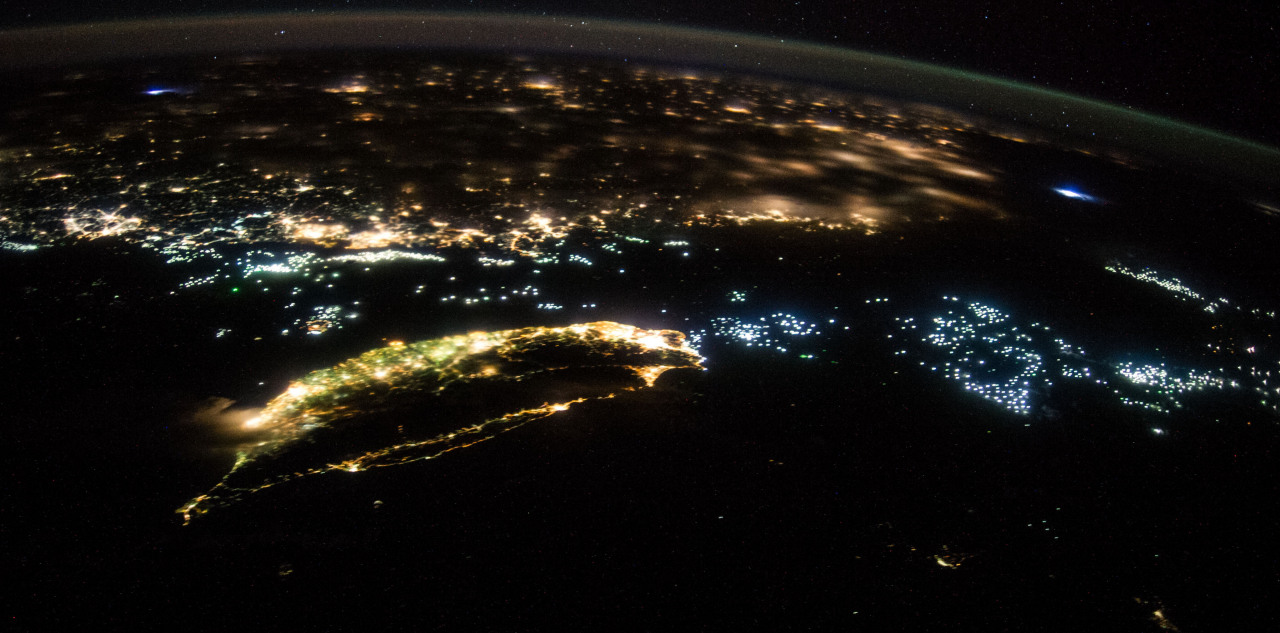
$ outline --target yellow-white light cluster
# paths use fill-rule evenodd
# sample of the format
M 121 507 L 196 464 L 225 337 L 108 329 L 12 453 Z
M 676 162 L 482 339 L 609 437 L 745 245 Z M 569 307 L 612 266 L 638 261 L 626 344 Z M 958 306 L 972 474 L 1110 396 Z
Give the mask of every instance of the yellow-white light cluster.
M 194 498 L 178 510 L 187 521 L 214 506 L 226 505 L 243 495 L 306 476 L 334 472 L 352 472 L 434 458 L 567 409 L 575 403 L 616 397 L 620 392 L 652 386 L 661 374 L 675 368 L 700 368 L 702 359 L 679 332 L 643 329 L 612 322 L 597 322 L 558 327 L 538 327 L 492 332 L 477 332 L 408 344 L 396 341 L 327 369 L 317 370 L 292 383 L 245 426 L 263 438 L 242 449 L 232 470 L 207 493 Z M 524 380 L 552 381 L 548 393 L 563 398 L 563 390 L 554 381 L 558 371 L 577 368 L 599 368 L 605 376 L 599 384 L 587 385 L 577 373 L 568 386 L 583 390 L 585 395 L 517 410 L 445 432 L 425 432 L 425 437 L 406 436 L 405 423 L 399 419 L 398 433 L 405 441 L 386 447 L 377 434 L 368 440 L 379 445 L 363 452 L 345 445 L 321 447 L 342 455 L 312 458 L 314 466 L 279 473 L 271 468 L 276 457 L 301 445 L 313 451 L 311 439 L 319 429 L 360 431 L 360 424 L 341 424 L 374 411 L 387 411 L 399 398 L 418 403 L 462 385 L 493 384 L 495 389 Z

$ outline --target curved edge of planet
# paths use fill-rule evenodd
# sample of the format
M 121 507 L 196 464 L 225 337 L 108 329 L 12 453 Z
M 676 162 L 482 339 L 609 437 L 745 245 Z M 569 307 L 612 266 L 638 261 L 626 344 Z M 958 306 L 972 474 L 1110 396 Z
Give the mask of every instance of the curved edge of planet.
M 67 65 L 77 63 L 223 53 L 243 55 L 293 51 L 366 49 L 370 50 L 411 49 L 570 56 L 664 65 L 695 66 L 715 72 L 783 77 L 797 81 L 826 83 L 844 90 L 890 93 L 902 98 L 981 113 L 998 120 L 1017 120 L 1031 114 L 1036 126 L 1064 137 L 1125 147 L 1231 181 L 1274 186 L 1280 173 L 1280 149 L 1201 127 L 1107 103 L 985 75 L 905 59 L 805 42 L 791 42 L 755 35 L 607 20 L 508 14 L 466 14 L 431 12 L 372 12 L 360 14 L 324 15 L 266 14 L 109 22 L 0 31 L 0 70 Z

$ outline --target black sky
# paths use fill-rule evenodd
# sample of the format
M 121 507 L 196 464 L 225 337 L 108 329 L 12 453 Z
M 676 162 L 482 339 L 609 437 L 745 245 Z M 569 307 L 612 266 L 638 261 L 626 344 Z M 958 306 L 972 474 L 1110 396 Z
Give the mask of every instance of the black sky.
M 0 14 L 0 27 L 10 28 L 113 19 L 288 11 L 302 14 L 378 10 L 449 10 L 585 16 L 744 32 L 864 50 L 967 69 L 1141 109 L 1280 146 L 1280 119 L 1271 97 L 1280 93 L 1280 38 L 1271 3 L 1151 2 L 1054 2 L 1035 0 L 1012 2 L 868 2 L 829 0 L 779 0 L 770 2 L 573 0 L 396 2 L 385 0 L 340 0 L 289 2 L 274 0 L 215 2 L 171 0 L 162 3 L 133 0 L 105 3 L 64 0 L 23 0 Z

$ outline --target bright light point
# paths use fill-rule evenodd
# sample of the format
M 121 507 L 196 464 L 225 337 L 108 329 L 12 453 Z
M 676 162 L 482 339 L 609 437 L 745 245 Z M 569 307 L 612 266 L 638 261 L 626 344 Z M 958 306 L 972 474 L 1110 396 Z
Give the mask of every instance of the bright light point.
M 558 88 L 558 87 L 554 80 L 548 77 L 534 77 L 524 82 L 523 86 L 526 88 L 536 90 L 553 90 Z
M 1077 190 L 1068 188 L 1055 188 L 1054 191 L 1060 195 L 1067 198 L 1087 202 L 1097 202 L 1097 198 Z
M 638 344 L 647 349 L 660 349 L 667 346 L 667 339 L 660 334 L 653 334 L 635 340 Z

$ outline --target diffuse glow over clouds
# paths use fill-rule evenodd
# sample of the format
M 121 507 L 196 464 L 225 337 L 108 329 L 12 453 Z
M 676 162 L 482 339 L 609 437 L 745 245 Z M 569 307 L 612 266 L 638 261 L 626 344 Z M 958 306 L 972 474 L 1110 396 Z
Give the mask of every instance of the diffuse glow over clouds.
M 8 176 L 0 186 L 0 240 L 47 244 L 111 238 L 158 250 L 172 260 L 218 256 L 216 248 L 268 244 L 360 250 L 465 248 L 536 260 L 575 230 L 615 235 L 638 228 L 771 222 L 876 233 L 899 223 L 971 216 L 999 218 L 997 172 L 966 146 L 967 138 L 988 133 L 958 112 L 748 79 L 684 74 L 638 67 L 606 68 L 561 66 L 514 60 L 475 67 L 426 61 L 366 71 L 287 61 L 272 62 L 295 73 L 296 84 L 264 85 L 251 63 L 227 65 L 190 93 L 149 95 L 147 103 L 107 110 L 109 133 L 75 128 L 80 103 L 73 95 L 76 83 L 53 86 L 53 116 L 17 122 L 31 131 L 5 165 Z M 278 113 L 259 111 L 263 91 L 311 103 L 317 121 L 306 134 L 274 122 Z M 361 91 L 326 89 L 357 81 Z M 351 109 L 373 114 L 351 122 Z M 248 126 L 242 117 L 272 122 Z
M 410 12 L 330 15 L 275 14 L 175 20 L 137 21 L 38 28 L 0 33 L 0 64 L 19 67 L 30 63 L 97 62 L 111 58 L 187 54 L 357 48 L 473 50 L 522 54 L 573 54 L 686 66 L 693 63 L 730 72 L 762 73 L 877 92 L 890 91 L 906 99 L 961 104 L 1001 117 L 1033 116 L 1043 125 L 1101 139 L 1117 139 L 1209 169 L 1223 169 L 1273 182 L 1280 153 L 1274 148 L 1094 100 L 968 72 L 876 54 L 760 36 L 595 19 L 586 20 L 519 15 Z

